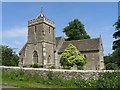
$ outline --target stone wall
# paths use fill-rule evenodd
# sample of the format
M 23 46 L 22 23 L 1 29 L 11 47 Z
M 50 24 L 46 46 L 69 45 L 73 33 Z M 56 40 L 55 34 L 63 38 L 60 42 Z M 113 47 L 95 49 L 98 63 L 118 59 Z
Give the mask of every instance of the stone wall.
M 85 66 L 84 67 L 85 70 L 99 70 L 99 66 L 100 68 L 99 63 L 99 51 L 90 51 L 88 52 L 81 52 L 82 54 L 86 56 L 87 62 Z
M 32 75 L 38 75 L 42 77 L 48 77 L 49 72 L 51 71 L 52 72 L 52 76 L 55 77 L 60 77 L 65 79 L 76 78 L 83 77 L 81 78 L 87 79 L 91 77 L 96 78 L 101 75 L 105 72 L 120 72 L 120 70 L 68 70 L 54 69 L 50 69 L 36 68 L 27 68 L 13 67 L 1 66 L 0 69 L 1 67 L 3 71 L 7 72 L 12 71 L 23 70 L 23 71 L 31 74 Z
M 36 45 L 32 44 L 29 43 L 29 45 L 28 43 L 25 49 L 25 54 L 23 58 L 23 66 L 28 66 L 32 64 L 34 64 L 33 57 L 33 52 L 36 51 L 37 51 L 39 57 L 38 58 L 38 62 L 41 66 L 42 62 L 42 53 L 41 55 L 42 49 L 42 44 L 40 43 L 34 44 Z

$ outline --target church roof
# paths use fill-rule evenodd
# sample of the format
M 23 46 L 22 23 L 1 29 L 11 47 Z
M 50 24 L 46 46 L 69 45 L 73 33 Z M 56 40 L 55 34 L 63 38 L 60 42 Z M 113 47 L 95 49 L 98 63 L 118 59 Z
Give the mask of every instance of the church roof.
M 25 44 L 21 50 L 19 52 L 20 55 L 24 50 L 25 52 L 25 49 L 27 45 L 27 43 L 25 43 Z
M 99 44 L 100 40 L 99 39 L 101 38 L 95 38 L 93 39 L 89 39 L 79 40 L 67 41 L 63 42 L 62 46 L 61 47 L 58 52 L 58 53 L 62 53 L 67 47 L 69 44 L 72 44 L 77 47 L 78 50 L 82 52 L 91 51 L 95 51 L 99 50 Z

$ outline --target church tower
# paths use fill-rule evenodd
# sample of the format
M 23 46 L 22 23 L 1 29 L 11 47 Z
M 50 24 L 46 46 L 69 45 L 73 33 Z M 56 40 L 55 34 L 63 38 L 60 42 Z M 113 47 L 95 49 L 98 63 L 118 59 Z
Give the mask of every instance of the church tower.
M 55 64 L 55 56 L 54 52 L 55 42 L 55 37 L 54 32 L 55 26 L 54 22 L 48 19 L 44 16 L 42 12 L 41 13 L 36 19 L 35 19 L 28 21 L 28 40 L 26 44 L 20 52 L 20 55 L 21 63 L 26 66 L 34 64 L 44 65 L 42 66 L 47 67 Z

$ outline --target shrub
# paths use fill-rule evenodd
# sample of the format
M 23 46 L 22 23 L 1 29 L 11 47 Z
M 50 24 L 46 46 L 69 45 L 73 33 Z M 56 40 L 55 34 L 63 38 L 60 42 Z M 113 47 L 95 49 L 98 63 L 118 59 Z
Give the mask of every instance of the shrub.
M 48 79 L 52 80 L 53 74 L 52 76 L 53 73 L 50 69 L 47 75 L 48 77 Z
M 118 69 L 118 65 L 114 63 L 109 63 L 107 64 L 106 65 L 106 70 L 117 70 Z
M 46 85 L 47 87 L 51 86 L 49 87 L 57 87 L 55 86 L 60 87 L 75 88 L 120 88 L 120 72 L 113 72 L 115 73 L 111 72 L 113 73 L 108 72 L 103 74 L 97 78 L 96 79 L 90 78 L 86 80 L 80 77 L 79 77 L 75 79 L 64 79 L 60 77 L 53 77 L 53 71 L 49 70 L 48 74 L 47 75 L 48 78 L 42 77 L 36 74 L 32 75 L 27 72 L 25 72 L 21 70 L 15 71 L 17 70 L 13 71 L 3 72 L 2 78 L 3 76 L 3 82 L 4 80 L 11 81 L 22 81 L 23 85 L 25 81 L 26 82 L 29 84 L 30 87 L 31 83 L 34 84 L 38 83 Z M 34 88 L 36 88 L 35 86 Z
M 43 68 L 43 65 L 35 64 L 31 65 L 30 66 L 30 67 L 35 68 Z
M 80 66 L 84 66 L 86 63 L 86 57 L 85 59 L 84 55 L 82 55 L 79 51 L 74 45 L 70 44 L 68 46 L 62 54 L 61 53 L 60 60 L 61 66 L 64 66 L 62 67 L 67 66 L 71 66 L 71 67 L 75 65 Z
M 102 75 L 104 76 L 99 77 L 96 84 L 97 86 L 97 88 L 120 88 L 120 72 L 115 72 L 109 73 L 111 72 L 107 72 Z
M 79 70 L 83 70 L 84 69 L 83 66 L 77 66 L 78 71 Z
M 25 65 L 23 65 L 23 67 L 28 67 Z
M 55 69 L 55 66 L 52 66 L 47 69 Z
M 63 69 L 71 70 L 70 69 L 72 68 L 69 66 L 63 66 L 62 70 Z

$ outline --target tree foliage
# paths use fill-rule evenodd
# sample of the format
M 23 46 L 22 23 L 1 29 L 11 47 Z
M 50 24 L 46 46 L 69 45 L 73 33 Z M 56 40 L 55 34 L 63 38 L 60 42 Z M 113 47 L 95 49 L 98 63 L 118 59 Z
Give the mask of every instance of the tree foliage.
M 61 55 L 60 61 L 61 65 L 61 66 L 65 67 L 63 66 L 71 66 L 72 68 L 73 65 L 82 66 L 86 64 L 86 57 L 85 59 L 84 55 L 81 54 L 74 45 L 70 44 L 69 45 Z
M 76 40 L 85 39 L 89 39 L 90 38 L 89 34 L 88 36 L 85 30 L 84 25 L 77 19 L 72 20 L 74 21 L 69 22 L 69 26 L 67 26 L 63 29 L 63 33 L 64 31 L 67 37 L 68 37 L 67 40 Z
M 117 69 L 119 67 L 120 70 L 120 16 L 119 19 L 118 18 L 117 23 L 116 21 L 114 25 L 116 29 L 116 30 L 114 34 L 113 33 L 113 38 L 117 39 L 113 42 L 113 51 L 114 49 L 113 53 L 108 56 L 105 56 L 105 60 L 103 61 L 105 61 L 106 69 Z
M 2 53 L 2 65 L 7 66 L 17 66 L 18 64 L 19 57 L 18 56 L 13 50 L 14 49 L 10 48 L 7 46 L 0 45 L 0 46 Z
M 120 68 L 120 48 L 117 48 L 112 54 L 112 58 L 113 62 L 119 66 Z
M 114 38 L 116 39 L 113 43 L 113 47 L 114 53 L 113 51 L 112 57 L 115 63 L 120 67 L 120 16 L 119 18 L 115 24 L 114 27 L 115 25 L 116 31 L 113 35 Z
M 114 25 L 116 29 L 116 31 L 113 35 L 114 38 L 116 39 L 113 43 L 113 48 L 114 50 L 118 48 L 120 48 L 120 17 L 118 20 Z
M 120 69 L 120 48 L 117 48 L 113 53 L 109 55 L 104 57 L 104 61 L 105 63 L 106 69 L 110 70 L 111 68 L 111 70 Z
M 110 63 L 106 64 L 106 69 L 109 70 L 114 70 L 118 69 L 118 65 L 114 63 Z

